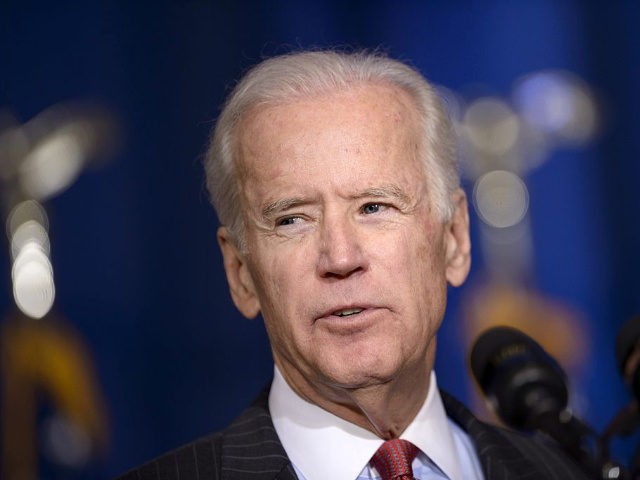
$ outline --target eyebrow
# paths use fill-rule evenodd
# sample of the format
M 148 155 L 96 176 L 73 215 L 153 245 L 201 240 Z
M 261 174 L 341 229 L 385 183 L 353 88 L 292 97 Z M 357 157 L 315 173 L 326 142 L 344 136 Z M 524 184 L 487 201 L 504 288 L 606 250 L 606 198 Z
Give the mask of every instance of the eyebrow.
M 291 197 L 277 200 L 266 204 L 261 210 L 261 215 L 263 219 L 269 219 L 276 213 L 282 212 L 292 208 L 310 203 L 309 200 L 302 197 Z
M 369 198 L 394 198 L 405 205 L 409 203 L 409 197 L 405 191 L 395 184 L 388 184 L 383 186 L 367 188 L 352 197 L 356 199 Z

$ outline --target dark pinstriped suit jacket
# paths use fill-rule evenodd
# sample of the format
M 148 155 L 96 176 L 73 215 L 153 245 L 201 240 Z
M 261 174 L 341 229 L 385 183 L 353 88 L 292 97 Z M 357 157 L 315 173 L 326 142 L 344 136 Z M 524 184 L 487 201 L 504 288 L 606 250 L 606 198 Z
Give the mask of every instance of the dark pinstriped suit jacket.
M 121 476 L 117 480 L 297 480 L 296 475 L 275 431 L 268 409 L 268 388 L 258 398 L 253 405 L 246 410 L 227 429 L 196 441 L 156 459 Z M 541 439 L 528 437 L 488 425 L 479 421 L 462 405 L 443 391 L 442 396 L 448 416 L 458 423 L 469 435 L 474 443 L 487 480 L 563 480 L 587 478 L 577 466 Z

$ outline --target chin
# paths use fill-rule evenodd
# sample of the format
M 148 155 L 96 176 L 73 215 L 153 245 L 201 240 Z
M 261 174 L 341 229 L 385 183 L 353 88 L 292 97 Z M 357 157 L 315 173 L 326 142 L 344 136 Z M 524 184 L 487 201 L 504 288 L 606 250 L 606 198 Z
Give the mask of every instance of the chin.
M 342 363 L 336 355 L 330 365 L 325 364 L 321 370 L 322 374 L 329 385 L 348 390 L 370 387 L 387 383 L 392 380 L 400 369 L 400 365 L 393 362 L 390 364 L 386 362 L 382 363 L 377 358 L 375 362 L 366 362 L 361 358 L 356 362 L 353 358 Z

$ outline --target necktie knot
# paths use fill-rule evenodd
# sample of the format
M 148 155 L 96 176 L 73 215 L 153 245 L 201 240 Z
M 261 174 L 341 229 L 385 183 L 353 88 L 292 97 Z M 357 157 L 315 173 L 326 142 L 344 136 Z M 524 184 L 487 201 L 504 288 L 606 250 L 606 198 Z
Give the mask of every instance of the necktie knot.
M 372 458 L 371 463 L 376 469 L 381 476 L 383 480 L 414 480 L 412 468 L 412 463 L 418 453 L 419 449 L 409 441 L 400 439 L 394 439 L 385 442 L 376 452 Z

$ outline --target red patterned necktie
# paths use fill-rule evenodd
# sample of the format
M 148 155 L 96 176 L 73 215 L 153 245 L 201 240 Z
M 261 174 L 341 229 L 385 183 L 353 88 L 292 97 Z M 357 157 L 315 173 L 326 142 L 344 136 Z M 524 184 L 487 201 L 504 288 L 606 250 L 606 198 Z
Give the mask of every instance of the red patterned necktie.
M 371 459 L 371 463 L 376 469 L 381 476 L 383 480 L 414 480 L 414 478 L 411 464 L 418 453 L 419 449 L 409 441 L 398 439 L 394 439 L 385 442 L 377 451 Z

